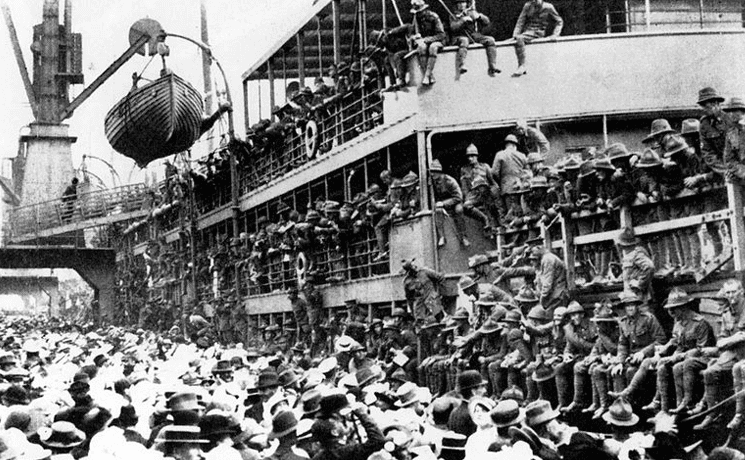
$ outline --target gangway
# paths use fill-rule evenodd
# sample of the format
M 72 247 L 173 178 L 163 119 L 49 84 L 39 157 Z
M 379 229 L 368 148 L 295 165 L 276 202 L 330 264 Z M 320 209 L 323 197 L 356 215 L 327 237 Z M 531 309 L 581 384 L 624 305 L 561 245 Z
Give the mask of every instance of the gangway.
M 44 201 L 9 210 L 9 224 L 8 243 L 19 243 L 57 236 L 81 230 L 144 217 L 149 214 L 148 197 L 148 188 L 143 184 L 132 184 L 109 189 L 99 190 L 79 194 L 76 200 L 66 203 L 59 199 Z

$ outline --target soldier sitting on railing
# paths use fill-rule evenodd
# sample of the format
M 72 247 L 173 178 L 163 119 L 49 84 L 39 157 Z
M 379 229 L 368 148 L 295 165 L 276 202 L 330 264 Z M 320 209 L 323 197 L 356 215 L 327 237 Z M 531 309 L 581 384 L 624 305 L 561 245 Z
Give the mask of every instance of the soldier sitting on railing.
M 705 87 L 700 90 L 698 96 L 698 103 L 704 114 L 701 118 L 699 127 L 701 152 L 705 162 L 712 171 L 721 176 L 725 175 L 727 169 L 725 165 L 724 155 L 726 135 L 733 124 L 729 115 L 722 110 L 721 104 L 725 99 L 719 95 L 715 89 L 710 87 Z
M 483 34 L 478 31 L 478 27 L 487 27 L 491 22 L 489 18 L 485 15 L 476 11 L 475 4 L 469 7 L 469 0 L 456 0 L 455 3 L 456 8 L 450 19 L 451 44 L 457 46 L 456 60 L 455 79 L 459 80 L 461 74 L 466 73 L 465 62 L 468 49 L 468 45 L 475 42 L 483 45 L 486 51 L 488 67 L 488 75 L 493 76 L 501 71 L 497 68 L 497 50 L 496 43 L 493 37 Z
M 373 51 L 369 53 L 370 58 L 378 62 L 378 67 L 385 70 L 384 73 L 388 75 L 390 85 L 385 91 L 395 91 L 404 88 L 406 85 L 407 66 L 404 58 L 409 50 L 406 41 L 406 34 L 408 30 L 408 25 L 404 25 L 385 31 L 375 30 L 370 33 L 370 41 Z M 381 58 L 384 58 L 385 62 L 381 62 Z

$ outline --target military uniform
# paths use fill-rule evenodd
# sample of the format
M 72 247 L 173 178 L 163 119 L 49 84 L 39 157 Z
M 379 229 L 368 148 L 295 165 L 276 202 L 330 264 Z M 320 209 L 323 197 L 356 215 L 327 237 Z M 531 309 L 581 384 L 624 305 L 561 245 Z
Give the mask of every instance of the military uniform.
M 443 309 L 439 286 L 444 280 L 444 275 L 424 267 L 417 267 L 408 262 L 405 266 L 406 274 L 403 280 L 404 293 L 414 317 L 417 329 L 433 319 L 440 321 L 443 314 Z M 427 356 L 432 354 L 433 337 L 429 331 L 418 331 L 422 356 Z
M 715 173 L 723 176 L 726 170 L 724 162 L 724 156 L 726 140 L 726 136 L 732 125 L 729 115 L 721 111 L 718 115 L 706 115 L 701 118 L 699 127 L 701 152 L 705 163 Z
M 447 38 L 443 25 L 438 15 L 431 11 L 425 3 L 422 7 L 416 7 L 412 8 L 414 33 L 418 36 L 415 41 L 417 51 L 419 58 L 421 68 L 423 72 L 423 85 L 432 85 L 435 81 L 433 72 L 438 54 Z
M 459 240 L 465 245 L 469 242 L 466 238 L 466 227 L 463 218 L 464 211 L 463 204 L 463 193 L 458 183 L 453 177 L 442 172 L 442 167 L 438 160 L 434 160 L 431 169 L 431 174 L 434 198 L 435 202 L 440 204 L 440 207 L 452 217 Z M 443 216 L 437 215 L 435 223 L 436 223 L 438 239 L 438 246 L 442 246 L 444 242 Z
M 652 280 L 654 273 L 654 265 L 646 250 L 640 245 L 636 245 L 633 250 L 628 253 L 623 255 L 622 262 L 622 274 L 625 291 L 637 290 L 641 296 L 641 300 L 645 303 L 649 302 L 652 298 Z
M 497 67 L 497 51 L 496 42 L 493 37 L 482 34 L 477 31 L 477 26 L 486 27 L 490 24 L 490 20 L 487 16 L 472 9 L 467 9 L 462 11 L 457 11 L 451 17 L 450 24 L 451 40 L 451 44 L 458 47 L 456 55 L 456 80 L 460 78 L 460 75 L 466 71 L 464 67 L 469 45 L 474 42 L 483 45 L 486 51 L 488 66 L 488 74 L 492 76 L 500 71 Z
M 558 397 L 559 407 L 567 408 L 572 400 L 574 377 L 583 378 L 583 365 L 580 364 L 579 369 L 577 369 L 577 364 L 581 363 L 585 357 L 590 354 L 594 346 L 597 335 L 597 331 L 595 327 L 585 316 L 579 324 L 575 324 L 571 321 L 564 326 L 566 341 L 564 352 L 565 359 L 555 365 L 557 394 Z M 574 389 L 576 393 L 577 388 L 584 389 L 583 383 L 579 383 Z M 571 308 L 571 304 L 566 313 L 569 314 Z M 587 370 L 584 370 L 585 378 Z M 579 395 L 574 394 L 575 398 Z
M 627 394 L 635 390 L 643 381 L 647 374 L 651 369 L 649 365 L 645 366 L 641 363 L 632 363 L 628 359 L 636 353 L 640 352 L 648 358 L 654 356 L 655 345 L 663 345 L 666 341 L 666 336 L 657 319 L 651 313 L 641 311 L 633 316 L 625 315 L 619 321 L 619 333 L 617 360 L 623 367 L 622 371 L 613 376 L 614 392 L 621 392 L 628 382 Z M 645 368 L 642 375 L 636 376 L 641 367 Z
M 497 185 L 493 176 L 491 168 L 487 164 L 477 162 L 475 165 L 467 164 L 461 167 L 460 173 L 461 189 L 465 197 L 463 206 L 465 214 L 480 220 L 485 227 L 492 225 L 490 219 L 494 217 L 491 212 L 492 206 L 492 193 L 491 188 Z M 467 156 L 478 155 L 478 151 L 472 143 L 465 152 Z
M 512 210 L 513 215 L 517 213 L 521 214 L 519 196 L 515 193 L 523 188 L 522 183 L 527 177 L 527 159 L 525 155 L 516 149 L 517 145 L 517 138 L 513 135 L 508 135 L 505 139 L 505 144 L 513 144 L 514 148 L 506 148 L 496 153 L 492 166 L 492 173 L 498 185 L 503 198 L 503 202 L 502 206 L 506 215 Z
M 525 4 L 517 21 L 512 35 L 515 40 L 515 49 L 518 62 L 518 69 L 514 76 L 519 76 L 525 73 L 524 67 L 526 59 L 525 54 L 525 45 L 535 39 L 544 37 L 546 33 L 550 23 L 553 23 L 553 30 L 552 37 L 558 37 L 561 33 L 563 26 L 563 21 L 552 4 L 544 1 L 540 6 L 536 6 L 533 2 L 529 0 Z

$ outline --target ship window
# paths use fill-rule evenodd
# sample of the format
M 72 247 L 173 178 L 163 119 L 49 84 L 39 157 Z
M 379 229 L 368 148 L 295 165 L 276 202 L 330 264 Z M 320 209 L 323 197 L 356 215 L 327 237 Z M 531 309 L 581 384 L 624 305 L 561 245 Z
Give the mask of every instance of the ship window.
M 343 202 L 345 198 L 345 189 L 346 187 L 344 177 L 341 170 L 328 176 L 327 183 L 327 188 L 328 192 L 327 199 L 339 202 Z

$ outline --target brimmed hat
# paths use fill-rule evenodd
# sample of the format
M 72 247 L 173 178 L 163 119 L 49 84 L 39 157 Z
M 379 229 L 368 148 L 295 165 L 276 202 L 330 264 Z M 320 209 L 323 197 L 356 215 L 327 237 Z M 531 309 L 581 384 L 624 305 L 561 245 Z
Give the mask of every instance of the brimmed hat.
M 472 143 L 467 146 L 465 154 L 467 156 L 478 156 L 479 152 L 478 153 L 478 148 Z
M 522 287 L 514 298 L 516 301 L 524 303 L 534 303 L 539 302 L 539 299 L 535 292 L 530 286 L 527 285 Z
M 364 386 L 374 380 L 378 375 L 370 366 L 366 366 L 356 371 L 355 376 L 357 382 L 360 387 Z
M 301 410 L 304 415 L 309 415 L 317 413 L 320 409 L 320 402 L 322 398 L 322 395 L 320 391 L 316 389 L 310 389 L 303 393 L 300 399 L 301 406 Z
M 397 389 L 396 396 L 398 399 L 395 404 L 398 407 L 402 408 L 407 407 L 416 403 L 420 402 L 419 391 L 419 387 L 415 384 L 411 382 L 406 382 Z
M 494 424 L 498 429 L 520 424 L 525 418 L 525 413 L 519 406 L 517 401 L 511 399 L 507 399 L 499 402 L 494 409 L 490 412 L 490 416 Z
M 602 417 L 608 424 L 619 426 L 633 426 L 637 424 L 639 420 L 639 418 L 633 411 L 631 404 L 625 399 L 619 396 L 610 406 L 607 412 L 604 413 Z
M 86 436 L 84 432 L 75 427 L 73 423 L 65 421 L 56 421 L 49 427 L 43 427 L 39 429 L 38 434 L 40 441 L 43 446 L 57 450 L 64 450 L 71 449 L 80 445 L 86 440 Z
M 470 316 L 468 312 L 465 308 L 462 307 L 457 309 L 451 317 L 451 319 L 456 320 L 467 320 L 471 317 Z
M 389 378 L 390 381 L 394 381 L 398 382 L 403 383 L 409 382 L 409 377 L 407 373 L 402 368 L 398 368 L 397 370 L 393 372 Z
M 443 170 L 441 163 L 439 160 L 436 159 L 432 161 L 432 162 L 429 169 L 431 172 L 442 172 Z
M 612 164 L 610 160 L 607 156 L 602 156 L 595 159 L 594 162 L 594 166 L 596 170 L 616 171 L 616 168 Z
M 479 298 L 475 303 L 476 307 L 482 307 L 493 308 L 498 303 L 494 297 L 488 294 L 482 293 Z
M 474 397 L 469 400 L 468 405 L 468 411 L 472 418 L 476 408 L 480 407 L 486 410 L 487 413 L 489 413 L 495 408 L 496 404 L 492 399 L 484 397 Z
M 120 427 L 130 427 L 134 426 L 139 422 L 139 418 L 134 407 L 130 404 L 122 406 L 120 411 L 119 418 L 115 419 Z
M 686 119 L 682 121 L 680 134 L 684 136 L 689 135 L 694 135 L 692 134 L 698 135 L 700 127 L 700 121 L 691 117 L 690 119 Z
M 409 171 L 403 178 L 401 181 L 401 187 L 411 187 L 415 185 L 419 182 L 419 178 L 418 177 L 413 171 Z
M 488 258 L 486 255 L 482 254 L 477 254 L 468 258 L 468 267 L 470 268 L 474 268 L 479 266 L 488 264 L 489 262 Z
M 501 393 L 500 398 L 503 400 L 513 400 L 519 403 L 524 401 L 524 394 L 522 390 L 517 386 L 513 384 L 513 385 L 508 388 Z
M 632 155 L 623 143 L 614 143 L 607 147 L 603 153 L 611 162 L 618 159 L 627 158 Z
M 622 291 L 619 295 L 620 303 L 624 305 L 627 304 L 640 304 L 644 301 L 634 292 L 630 291 Z
M 212 369 L 212 374 L 225 374 L 235 372 L 230 360 L 219 360 Z
M 556 418 L 559 416 L 559 411 L 553 409 L 549 401 L 540 399 L 530 403 L 526 408 L 526 421 L 528 426 L 533 427 L 540 425 Z
M 291 369 L 286 369 L 279 374 L 278 378 L 278 382 L 281 386 L 286 387 L 291 385 L 299 381 L 302 378 Z
M 167 401 L 167 408 L 172 411 L 177 411 L 198 410 L 203 407 L 199 404 L 197 394 L 185 392 L 173 394 Z
M 272 430 L 267 437 L 270 439 L 280 438 L 289 434 L 297 430 L 298 422 L 293 412 L 288 410 L 286 411 L 281 411 L 277 414 L 276 414 L 272 420 Z
M 609 303 L 605 303 L 597 306 L 594 310 L 594 315 L 591 319 L 591 321 L 596 322 L 616 322 L 617 319 Z
M 501 329 L 499 322 L 492 318 L 488 318 L 484 323 L 478 330 L 479 333 L 485 335 L 491 334 L 500 331 Z
M 457 451 L 458 452 L 465 451 L 465 446 L 467 441 L 467 437 L 465 435 L 450 431 L 443 434 L 442 441 L 441 452 Z
M 279 378 L 277 373 L 271 370 L 263 371 L 259 376 L 257 384 L 257 388 L 261 390 L 266 388 L 277 387 L 279 386 Z
M 555 372 L 553 368 L 549 366 L 544 363 L 538 365 L 530 377 L 536 382 L 541 382 L 549 380 L 555 377 Z
M 468 370 L 463 372 L 457 377 L 458 389 L 461 391 L 481 386 L 488 384 L 483 379 L 479 371 L 472 370 Z
M 658 153 L 651 149 L 647 148 L 641 155 L 640 160 L 634 165 L 638 168 L 649 168 L 658 167 L 663 165 L 663 163 L 658 154 Z
M 715 89 L 711 87 L 705 87 L 699 90 L 697 103 L 700 105 L 708 101 L 714 101 L 723 102 L 725 99 L 719 95 Z
M 349 401 L 345 393 L 332 393 L 321 398 L 319 405 L 319 409 L 318 418 L 326 418 L 331 415 L 338 412 L 340 413 L 345 409 L 349 409 Z
M 458 282 L 458 284 L 459 288 L 463 291 L 477 284 L 475 280 L 472 277 L 465 275 L 460 278 Z
M 16 385 L 12 385 L 3 393 L 2 399 L 9 405 L 26 405 L 30 403 L 30 399 L 27 391 L 23 387 Z
M 738 110 L 745 111 L 745 102 L 742 98 L 738 97 L 732 97 L 728 103 L 723 107 L 723 111 L 728 112 Z
M 571 315 L 577 313 L 585 313 L 584 309 L 579 302 L 575 301 L 571 301 L 567 307 L 567 309 L 565 313 L 567 315 Z
M 322 374 L 326 374 L 338 368 L 338 361 L 336 357 L 330 357 L 326 358 L 320 362 L 317 368 Z
M 521 315 L 520 312 L 513 310 L 509 310 L 505 315 L 500 321 L 502 322 L 509 323 L 519 323 L 521 319 Z
M 663 154 L 664 158 L 670 158 L 677 153 L 688 150 L 689 146 L 683 138 L 678 135 L 670 136 L 665 142 L 663 146 Z
M 504 142 L 505 144 L 510 143 L 514 143 L 512 144 L 519 145 L 518 140 L 516 136 L 512 134 L 510 134 L 505 137 Z
M 632 227 L 624 227 L 619 233 L 616 239 L 616 244 L 620 246 L 635 246 L 641 243 L 641 241 L 636 235 Z
M 549 187 L 549 185 L 546 177 L 541 175 L 533 177 L 530 181 L 530 188 L 533 189 L 545 189 Z
M 588 160 L 583 162 L 582 162 L 580 166 L 579 174 L 578 174 L 580 178 L 589 176 L 590 175 L 595 174 L 594 162 L 592 160 Z
M 353 338 L 345 335 L 338 338 L 336 344 L 336 352 L 341 353 L 345 352 L 352 353 L 358 351 L 362 351 L 366 349 L 357 341 Z
M 530 152 L 527 156 L 527 164 L 531 165 L 534 164 L 539 163 L 544 161 L 543 157 L 542 156 L 539 152 Z
M 165 425 L 160 431 L 156 439 L 156 443 L 175 444 L 207 444 L 209 441 L 201 437 L 201 430 L 198 426 L 184 425 Z
M 226 414 L 220 413 L 212 413 L 206 415 L 200 420 L 199 425 L 201 432 L 201 437 L 208 439 L 210 439 L 218 435 L 228 434 L 234 436 L 241 432 L 240 424 L 235 420 Z
M 412 0 L 411 3 L 411 8 L 410 12 L 413 14 L 424 10 L 428 8 L 429 7 L 425 1 L 426 0 Z
M 563 166 L 564 170 L 579 170 L 581 166 L 581 162 L 576 156 L 572 155 L 564 162 Z
M 654 140 L 656 136 L 668 133 L 673 133 L 675 132 L 671 127 L 667 119 L 655 119 L 652 123 L 649 135 L 643 139 L 642 143 L 648 143 Z
M 694 302 L 696 299 L 692 297 L 682 289 L 676 287 L 671 290 L 669 294 L 666 302 L 663 307 L 666 309 L 670 309 L 688 305 Z
M 551 320 L 551 318 L 548 310 L 544 309 L 541 305 L 536 305 L 531 308 L 527 315 L 528 319 L 532 319 L 542 321 L 547 321 Z

